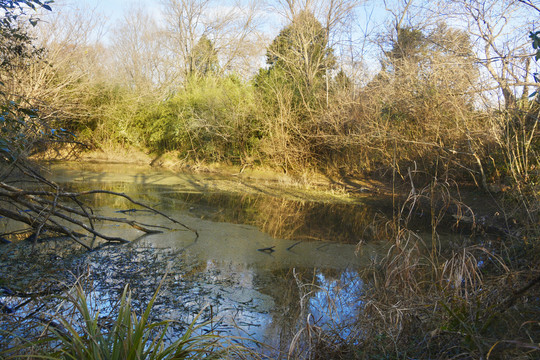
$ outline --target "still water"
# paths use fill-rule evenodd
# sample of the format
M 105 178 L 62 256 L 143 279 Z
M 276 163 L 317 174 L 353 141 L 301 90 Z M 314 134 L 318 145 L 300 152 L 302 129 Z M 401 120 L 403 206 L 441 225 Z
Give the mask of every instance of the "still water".
M 136 304 L 143 308 L 161 283 L 162 287 L 154 310 L 155 319 L 174 319 L 177 323 L 171 334 L 179 333 L 201 312 L 201 319 L 210 320 L 212 329 L 222 334 L 237 335 L 263 342 L 274 348 L 263 350 L 270 354 L 285 350 L 293 337 L 309 318 L 310 324 L 332 329 L 343 336 L 349 336 L 355 313 L 361 310 L 362 270 L 385 252 L 385 245 L 369 237 L 369 225 L 381 210 L 364 201 L 351 199 L 325 192 L 272 182 L 242 180 L 236 177 L 221 177 L 206 175 L 178 174 L 129 165 L 55 164 L 49 168 L 51 179 L 74 191 L 100 189 L 122 192 L 163 212 L 198 232 L 198 236 L 160 216 L 143 210 L 124 199 L 105 194 L 83 198 L 100 215 L 126 218 L 168 228 L 163 233 L 147 235 L 124 224 L 111 223 L 97 224 L 100 231 L 129 240 L 129 244 L 104 247 L 95 251 L 69 251 L 64 239 L 40 244 L 40 256 L 48 260 L 27 265 L 22 259 L 16 267 L 1 260 L 0 271 L 5 282 L 13 284 L 39 275 L 44 287 L 59 282 L 67 282 L 76 278 L 85 278 L 90 287 L 89 296 L 94 307 L 104 314 L 110 311 L 124 286 L 129 283 Z

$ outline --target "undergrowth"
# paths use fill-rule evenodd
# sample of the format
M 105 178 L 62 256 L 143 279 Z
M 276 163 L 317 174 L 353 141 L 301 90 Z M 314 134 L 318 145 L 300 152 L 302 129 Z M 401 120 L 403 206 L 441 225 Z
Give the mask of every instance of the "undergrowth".
M 532 208 L 523 206 L 519 227 L 509 225 L 508 217 L 500 223 L 501 233 L 485 233 L 485 226 L 472 210 L 455 197 L 456 191 L 451 191 L 449 183 L 434 181 L 423 189 L 416 190 L 411 178 L 411 192 L 401 205 L 396 204 L 394 217 L 385 221 L 378 220 L 374 226 L 379 237 L 388 239 L 391 245 L 386 255 L 374 261 L 363 274 L 362 293 L 358 299 L 363 309 L 357 314 L 356 323 L 346 331 L 349 336 L 343 336 L 343 329 L 339 327 L 315 331 L 308 318 L 302 333 L 310 333 L 311 352 L 302 358 L 319 359 L 536 359 L 540 354 L 540 306 L 539 294 L 540 276 L 539 246 L 540 230 L 539 224 L 528 220 L 537 221 L 538 213 L 527 213 Z M 456 226 L 461 222 L 470 222 L 475 233 L 452 237 L 452 242 L 445 241 L 439 225 L 450 211 Z M 410 214 L 425 210 L 431 215 L 432 237 L 425 238 L 409 228 Z M 539 205 L 529 198 L 527 204 Z

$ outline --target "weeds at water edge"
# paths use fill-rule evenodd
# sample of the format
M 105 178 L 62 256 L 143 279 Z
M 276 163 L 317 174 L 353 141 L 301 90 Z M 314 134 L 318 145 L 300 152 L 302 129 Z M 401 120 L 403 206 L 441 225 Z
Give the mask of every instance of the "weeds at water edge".
M 140 316 L 135 312 L 132 304 L 131 293 L 128 286 L 123 289 L 115 318 L 102 317 L 99 312 L 92 309 L 82 285 L 78 283 L 66 297 L 61 307 L 70 309 L 69 315 L 58 314 L 54 317 L 56 325 L 46 324 L 41 339 L 25 343 L 4 353 L 5 359 L 25 358 L 68 359 L 89 360 L 102 359 L 117 360 L 191 359 L 199 359 L 256 358 L 256 355 L 243 346 L 233 343 L 234 339 L 221 336 L 208 329 L 209 323 L 199 321 L 200 312 L 192 321 L 182 335 L 175 341 L 168 340 L 168 331 L 173 322 L 172 320 L 151 321 L 151 312 L 159 292 L 161 284 Z

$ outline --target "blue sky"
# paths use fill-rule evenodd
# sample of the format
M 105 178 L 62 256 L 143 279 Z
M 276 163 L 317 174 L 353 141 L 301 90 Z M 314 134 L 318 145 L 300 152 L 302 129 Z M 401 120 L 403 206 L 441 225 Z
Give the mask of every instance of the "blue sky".
M 160 0 L 144 0 L 146 1 L 138 0 L 79 0 L 78 2 L 84 2 L 95 8 L 98 11 L 103 13 L 111 20 L 116 20 L 121 18 L 125 10 L 133 6 L 137 6 L 139 5 L 145 8 L 149 9 L 149 11 L 157 12 L 157 10 L 160 6 Z
M 56 5 L 60 8 L 62 3 L 68 3 L 72 7 L 92 9 L 102 16 L 106 17 L 108 21 L 108 25 L 106 28 L 114 27 L 123 17 L 131 7 L 141 7 L 154 14 L 159 19 L 164 0 L 56 0 Z M 384 5 L 382 1 L 369 1 L 366 6 L 358 8 L 358 14 L 359 18 L 353 23 L 356 24 L 354 37 L 359 41 L 364 38 L 364 32 L 381 31 L 380 24 L 384 21 L 383 18 L 389 14 L 384 10 Z M 262 18 L 265 24 L 260 28 L 265 34 L 268 40 L 276 36 L 285 24 L 285 19 L 280 17 L 275 11 L 271 11 L 268 7 L 264 7 Z M 371 54 L 378 53 L 377 49 L 372 49 L 376 51 L 367 54 L 368 58 L 364 58 L 371 66 L 378 67 L 378 60 L 375 58 L 369 58 Z M 210 3 L 212 4 L 222 6 L 232 5 L 237 0 L 217 0 Z M 105 31 L 103 41 L 108 44 L 109 32 Z M 365 45 L 371 45 L 367 43 Z
M 159 14 L 159 9 L 161 8 L 163 0 L 66 0 L 78 3 L 86 3 L 91 7 L 104 14 L 113 22 L 116 20 L 121 19 L 126 9 L 128 9 L 133 6 L 141 6 L 156 14 Z M 378 2 L 371 2 L 369 7 L 366 11 L 360 10 L 359 15 L 365 18 L 373 11 L 371 21 L 379 21 L 386 15 L 384 9 L 384 5 L 381 0 L 379 5 Z M 227 3 L 232 3 L 232 1 L 224 0 L 217 2 L 221 5 L 227 5 Z M 277 15 L 271 12 L 264 14 L 266 18 Z M 280 29 L 273 29 L 274 36 Z M 276 24 L 276 27 L 280 27 L 284 24 Z M 374 6 L 376 4 L 379 6 Z

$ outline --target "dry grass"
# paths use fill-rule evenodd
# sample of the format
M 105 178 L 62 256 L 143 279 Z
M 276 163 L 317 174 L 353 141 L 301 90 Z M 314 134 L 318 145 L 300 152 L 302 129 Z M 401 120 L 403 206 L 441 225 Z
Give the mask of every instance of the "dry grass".
M 523 233 L 519 236 L 511 230 L 506 238 L 483 235 L 464 237 L 451 243 L 441 243 L 439 228 L 448 211 L 455 215 L 454 221 L 469 221 L 474 225 L 474 212 L 450 191 L 448 184 L 435 182 L 419 191 L 410 181 L 412 190 L 401 206 L 397 205 L 394 220 L 377 219 L 371 226 L 370 234 L 375 238 L 386 238 L 392 243 L 386 255 L 374 261 L 372 265 L 363 275 L 363 294 L 359 299 L 363 304 L 363 310 L 358 315 L 354 329 L 355 338 L 336 338 L 332 332 L 314 327 L 307 322 L 297 338 L 310 336 L 307 341 L 313 353 L 308 358 L 371 359 L 375 358 L 396 359 L 408 358 L 427 359 L 535 359 L 539 353 L 540 326 L 537 321 L 538 316 L 539 246 L 537 241 L 532 239 L 539 230 L 531 224 L 518 230 L 527 232 L 530 240 L 523 242 Z M 427 239 L 408 229 L 410 220 L 414 220 L 414 214 L 423 208 L 431 215 L 432 237 Z

